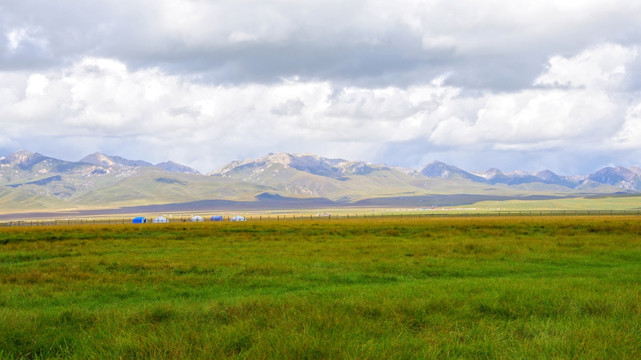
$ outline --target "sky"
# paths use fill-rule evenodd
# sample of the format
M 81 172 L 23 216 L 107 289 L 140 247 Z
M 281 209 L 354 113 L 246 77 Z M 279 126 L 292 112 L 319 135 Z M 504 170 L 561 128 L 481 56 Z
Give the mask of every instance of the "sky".
M 172 160 L 208 173 L 234 160 L 259 157 L 271 152 L 314 153 L 322 156 L 416 168 L 436 159 L 472 171 L 494 168 L 530 171 L 549 169 L 562 175 L 587 174 L 605 166 L 641 166 L 641 20 L 641 2 L 625 0 L 538 1 L 477 0 L 379 0 L 214 0 L 0 0 L 0 156 L 24 149 L 67 160 L 77 160 L 95 151 L 154 163 Z

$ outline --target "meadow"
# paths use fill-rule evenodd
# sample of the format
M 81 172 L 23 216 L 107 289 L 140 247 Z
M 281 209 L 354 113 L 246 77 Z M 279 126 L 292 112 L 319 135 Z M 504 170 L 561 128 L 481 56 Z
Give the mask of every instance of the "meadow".
M 51 226 L 0 228 L 0 359 L 141 359 L 205 359 L 220 358 L 275 359 L 460 359 L 641 359 L 641 216 L 568 217 L 533 217 L 326 219 L 245 222 Z

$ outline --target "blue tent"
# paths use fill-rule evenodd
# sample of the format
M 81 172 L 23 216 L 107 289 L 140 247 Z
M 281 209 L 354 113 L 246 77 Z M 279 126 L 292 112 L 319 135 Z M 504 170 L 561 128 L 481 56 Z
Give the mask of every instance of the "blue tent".
M 213 221 L 223 221 L 223 216 L 219 215 L 214 215 L 216 216 L 211 216 L 210 220 Z
M 135 217 L 132 222 L 133 223 L 147 223 L 147 219 L 145 217 L 139 216 L 141 217 Z

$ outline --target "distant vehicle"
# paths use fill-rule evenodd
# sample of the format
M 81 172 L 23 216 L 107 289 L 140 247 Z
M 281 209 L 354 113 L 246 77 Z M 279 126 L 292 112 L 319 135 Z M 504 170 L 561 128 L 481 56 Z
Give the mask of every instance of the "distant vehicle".
M 190 221 L 193 222 L 203 222 L 204 220 L 204 218 L 200 216 L 194 216 L 190 218 Z
M 214 215 L 216 216 L 211 216 L 210 220 L 213 221 L 224 221 L 223 216 L 219 215 Z
M 168 223 L 169 221 L 168 219 L 162 216 L 160 216 L 152 220 L 153 223 Z
M 233 217 L 229 220 L 232 221 L 246 221 L 246 218 L 242 216 L 238 215 Z
M 145 217 L 139 216 L 141 217 L 135 217 L 132 222 L 132 223 L 137 224 L 143 223 L 147 223 L 147 218 Z

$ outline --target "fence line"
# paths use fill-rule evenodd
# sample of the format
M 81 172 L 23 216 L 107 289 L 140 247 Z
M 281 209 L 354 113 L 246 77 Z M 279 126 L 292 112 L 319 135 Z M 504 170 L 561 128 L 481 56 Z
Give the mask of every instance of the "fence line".
M 311 215 L 298 214 L 282 215 L 250 215 L 245 217 L 247 221 L 280 220 L 346 219 L 401 218 L 405 217 L 420 218 L 444 218 L 467 217 L 486 217 L 561 216 L 622 216 L 641 215 L 641 209 L 636 210 L 526 210 L 516 211 L 454 212 L 435 211 L 429 212 L 383 212 L 367 214 L 333 214 Z M 0 222 L 0 227 L 25 226 L 53 226 L 95 224 L 105 225 L 114 224 L 125 224 L 132 223 L 133 217 L 125 217 L 121 218 L 86 218 L 64 219 L 18 220 Z M 169 223 L 190 222 L 190 217 L 167 218 Z M 230 221 L 231 215 L 223 218 L 225 222 Z

